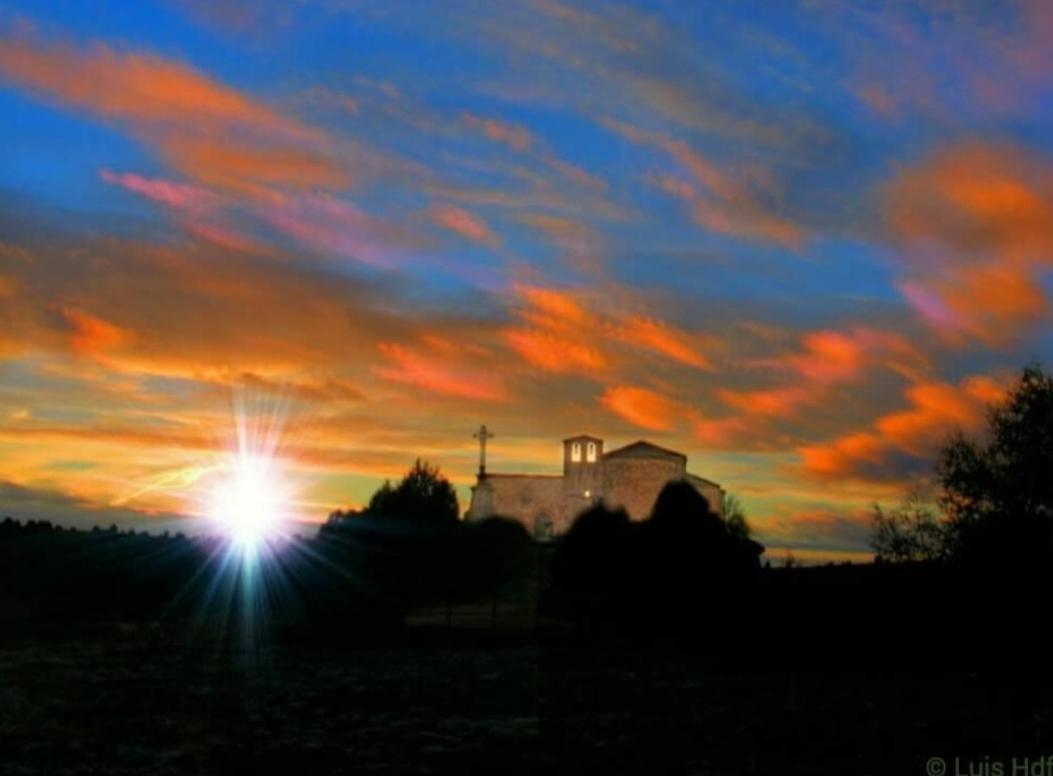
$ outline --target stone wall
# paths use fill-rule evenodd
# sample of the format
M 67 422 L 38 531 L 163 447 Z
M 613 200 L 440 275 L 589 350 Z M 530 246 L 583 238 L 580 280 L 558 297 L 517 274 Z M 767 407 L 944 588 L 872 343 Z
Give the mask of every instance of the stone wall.
M 530 475 L 507 475 L 496 474 L 487 476 L 473 487 L 472 504 L 467 518 L 474 520 L 497 516 L 519 520 L 531 535 L 542 538 L 547 534 L 562 532 L 565 528 L 565 519 L 563 499 L 563 478 L 558 476 Z
M 649 516 L 659 493 L 669 481 L 683 478 L 685 474 L 685 463 L 682 458 L 670 457 L 625 457 L 607 458 L 604 464 L 604 483 L 603 492 L 606 503 L 613 508 L 624 508 L 632 520 L 643 520 Z

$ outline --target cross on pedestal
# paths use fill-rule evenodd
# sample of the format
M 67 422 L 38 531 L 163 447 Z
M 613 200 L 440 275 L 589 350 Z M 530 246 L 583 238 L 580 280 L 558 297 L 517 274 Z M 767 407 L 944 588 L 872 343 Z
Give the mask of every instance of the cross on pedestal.
M 495 436 L 487 430 L 486 425 L 481 425 L 478 431 L 473 434 L 473 438 L 479 439 L 480 448 L 479 467 L 479 477 L 485 476 L 486 470 L 486 448 L 487 440 Z

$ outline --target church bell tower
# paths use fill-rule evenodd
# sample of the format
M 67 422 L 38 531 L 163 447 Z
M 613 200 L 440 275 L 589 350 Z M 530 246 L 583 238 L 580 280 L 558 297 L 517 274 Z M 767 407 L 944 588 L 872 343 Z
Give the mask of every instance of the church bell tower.
M 563 454 L 564 495 L 575 500 L 580 499 L 583 507 L 595 502 L 602 496 L 603 474 L 603 440 L 589 435 L 579 435 L 563 440 Z

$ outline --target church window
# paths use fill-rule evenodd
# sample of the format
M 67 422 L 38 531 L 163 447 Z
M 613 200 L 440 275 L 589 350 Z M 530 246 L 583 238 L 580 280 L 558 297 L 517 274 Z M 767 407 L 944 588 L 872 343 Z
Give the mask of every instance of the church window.
M 580 462 L 582 458 L 582 453 L 581 444 L 577 442 L 572 443 L 571 450 L 571 460 L 574 462 Z
M 587 448 L 587 462 L 595 462 L 597 457 L 597 445 L 593 442 L 589 442 Z

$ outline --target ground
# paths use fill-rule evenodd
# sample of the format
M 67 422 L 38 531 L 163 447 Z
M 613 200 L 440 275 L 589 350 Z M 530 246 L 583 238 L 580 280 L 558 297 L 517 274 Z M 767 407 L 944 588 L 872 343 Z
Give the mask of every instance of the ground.
M 1025 720 L 1004 680 L 981 673 L 804 672 L 787 669 L 733 669 L 659 645 L 635 649 L 452 644 L 411 647 L 277 646 L 234 650 L 131 629 L 108 629 L 77 637 L 9 636 L 0 643 L 0 767 L 3 774 L 422 773 L 444 772 L 569 773 L 869 774 L 922 773 L 929 757 L 1041 755 L 1047 702 L 1030 706 Z

